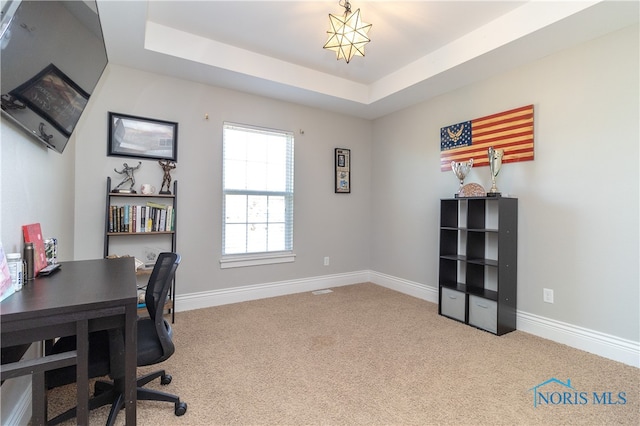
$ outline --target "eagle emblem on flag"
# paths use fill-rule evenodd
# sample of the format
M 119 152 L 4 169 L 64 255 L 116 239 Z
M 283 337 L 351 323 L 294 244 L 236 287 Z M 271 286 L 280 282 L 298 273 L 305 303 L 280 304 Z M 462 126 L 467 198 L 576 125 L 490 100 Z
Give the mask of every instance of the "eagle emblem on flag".
M 454 143 L 458 141 L 460 138 L 464 130 L 464 124 L 462 124 L 458 130 L 454 132 L 455 131 L 452 131 L 451 127 L 447 128 L 447 131 L 450 138 Z

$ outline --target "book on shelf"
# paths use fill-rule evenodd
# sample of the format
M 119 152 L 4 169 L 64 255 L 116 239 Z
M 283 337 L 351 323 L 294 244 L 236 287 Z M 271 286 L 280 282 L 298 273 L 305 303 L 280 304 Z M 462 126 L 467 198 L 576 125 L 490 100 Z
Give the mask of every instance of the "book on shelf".
M 140 217 L 138 221 L 138 228 L 139 232 L 145 232 L 146 228 L 146 206 L 140 206 L 140 213 L 141 213 Z
M 167 210 L 167 214 L 166 223 L 167 231 L 174 231 L 174 210 L 173 206 L 168 206 Z
M 159 229 L 162 230 L 166 231 L 167 230 L 166 225 L 166 215 L 167 211 L 166 209 L 162 209 L 161 211 L 160 209 Z
M 174 230 L 175 222 L 174 206 L 150 202 L 145 205 L 109 205 L 108 232 L 113 233 L 130 233 L 153 232 L 169 232 Z
M 154 221 L 155 211 L 153 208 L 148 208 L 147 211 L 147 216 L 146 227 L 145 232 L 152 232 L 153 230 L 153 225 Z
M 123 212 L 123 226 L 121 231 L 124 232 L 128 232 L 129 221 L 130 217 L 129 213 L 130 211 L 129 206 L 125 206 L 122 208 Z

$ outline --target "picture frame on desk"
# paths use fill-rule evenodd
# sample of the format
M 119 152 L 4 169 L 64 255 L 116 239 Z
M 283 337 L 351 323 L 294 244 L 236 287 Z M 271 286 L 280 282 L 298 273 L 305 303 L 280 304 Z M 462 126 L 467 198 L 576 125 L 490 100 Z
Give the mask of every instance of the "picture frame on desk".
M 167 160 L 177 162 L 177 145 L 178 123 L 169 121 L 140 117 L 124 114 L 108 112 L 108 156 L 116 156 L 148 159 Z

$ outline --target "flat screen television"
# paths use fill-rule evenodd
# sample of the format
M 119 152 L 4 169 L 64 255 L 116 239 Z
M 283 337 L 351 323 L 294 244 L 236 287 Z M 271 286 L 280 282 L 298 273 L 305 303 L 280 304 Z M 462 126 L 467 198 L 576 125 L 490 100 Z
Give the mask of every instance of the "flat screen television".
M 55 151 L 62 153 L 82 114 L 107 64 L 107 56 L 96 1 L 32 1 L 12 0 L 3 3 L 0 33 L 0 62 L 1 70 L 0 89 L 2 116 L 16 124 L 33 137 Z

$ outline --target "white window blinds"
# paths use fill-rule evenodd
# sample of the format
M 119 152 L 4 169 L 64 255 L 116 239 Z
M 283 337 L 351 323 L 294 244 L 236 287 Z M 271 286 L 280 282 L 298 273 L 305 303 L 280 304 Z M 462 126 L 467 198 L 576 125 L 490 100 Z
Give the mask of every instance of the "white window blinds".
M 293 133 L 289 132 L 231 123 L 224 123 L 223 130 L 223 210 L 222 251 L 223 255 L 235 255 L 286 252 L 292 251 L 293 245 L 294 145 Z

